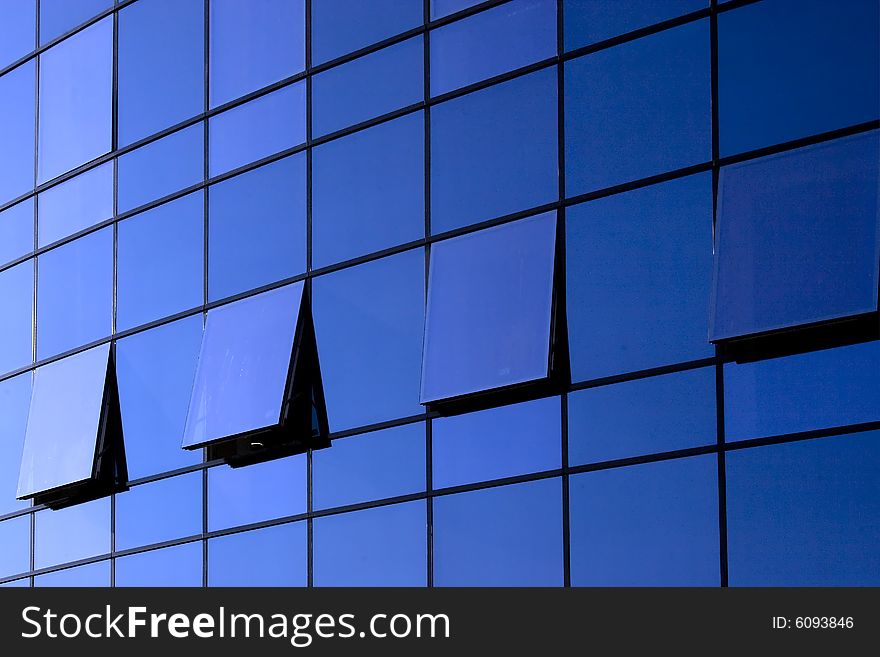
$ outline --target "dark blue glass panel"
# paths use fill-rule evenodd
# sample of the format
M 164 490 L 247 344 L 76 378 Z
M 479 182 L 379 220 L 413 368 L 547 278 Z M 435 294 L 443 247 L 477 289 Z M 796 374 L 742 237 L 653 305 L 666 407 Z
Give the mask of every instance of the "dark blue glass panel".
M 136 554 L 115 560 L 115 586 L 120 587 L 201 587 L 203 579 L 203 548 L 201 542 L 193 542 L 182 545 Z
M 35 577 L 34 582 L 34 587 L 110 587 L 110 578 L 111 562 L 108 560 L 53 572 Z
M 323 382 L 331 431 L 337 431 L 423 412 L 418 394 L 424 311 L 424 250 L 416 249 L 313 279 L 314 317 Z
M 436 243 L 431 249 L 421 393 L 422 403 L 543 379 L 548 375 L 553 295 L 556 225 L 555 213 L 547 213 Z
M 29 364 L 33 362 L 32 347 L 32 334 L 34 278 L 34 264 L 32 259 L 0 272 L 0 315 L 3 319 L 0 323 L 0 373 L 11 371 Z
M 820 144 L 723 168 L 719 184 L 717 251 L 714 305 L 711 338 L 716 340 L 877 311 L 880 270 L 880 192 L 880 132 L 873 132 Z
M 315 586 L 425 586 L 427 581 L 427 538 L 425 501 L 413 502 L 318 518 L 314 522 L 313 554 Z
M 211 107 L 215 107 L 299 72 L 305 68 L 305 0 L 264 0 L 245 2 L 238 0 L 211 0 L 210 13 L 210 93 Z
M 124 155 L 118 159 L 118 200 L 119 212 L 124 212 L 202 181 L 204 177 L 204 125 L 196 124 Z
M 711 175 L 705 173 L 584 203 L 568 209 L 566 227 L 567 316 L 573 381 L 596 378 L 712 356 L 714 352 L 707 339 L 712 262 L 712 202 Z
M 599 42 L 631 31 L 656 24 L 695 11 L 708 8 L 710 0 L 564 0 L 563 7 L 565 27 L 564 31 L 565 49 L 569 50 Z
M 35 99 L 35 65 L 33 60 L 0 77 L 0 143 L 4 144 L 0 152 L 0 204 L 34 189 L 34 144 L 36 104 Z
M 212 309 L 208 313 L 183 439 L 183 447 L 192 447 L 249 431 L 279 424 L 286 387 L 303 287 L 300 282 Z
M 725 365 L 725 421 L 726 439 L 730 441 L 784 434 L 880 420 L 880 342 L 865 344 L 752 363 Z
M 45 182 L 111 150 L 112 122 L 113 44 L 113 19 L 107 17 L 40 55 L 40 96 L 39 159 L 38 182 Z
M 431 113 L 431 185 L 432 231 L 437 233 L 554 201 L 558 198 L 557 167 L 557 82 L 555 69 L 547 69 L 435 106 Z
M 340 439 L 333 442 L 332 448 L 313 452 L 313 507 L 318 509 L 342 506 L 425 491 L 425 449 L 426 445 L 425 424 L 417 423 Z
M 431 34 L 431 94 L 435 96 L 457 89 L 556 55 L 556 0 L 513 0 L 470 17 L 438 28 Z
M 433 488 L 441 488 L 559 468 L 562 466 L 560 401 L 557 396 L 463 415 L 435 419 L 432 424 L 433 468 Z
M 210 531 L 304 513 L 306 512 L 306 455 L 298 455 L 237 469 L 224 466 L 211 468 L 208 472 L 208 526 Z
M 225 181 L 209 188 L 209 300 L 216 300 L 300 274 L 306 269 L 306 154 L 298 154 Z
M 0 266 L 34 250 L 34 200 L 30 198 L 0 213 Z
M 317 268 L 421 238 L 424 234 L 424 141 L 424 117 L 421 111 L 321 145 L 313 151 L 313 265 Z
M 36 42 L 36 0 L 17 0 L 10 2 L 0 2 L 0 69 L 34 50 Z
M 311 40 L 313 65 L 323 63 L 421 25 L 423 21 L 423 0 L 372 0 L 368 3 L 361 0 L 322 0 L 313 4 L 311 10 L 312 35 Z
M 39 195 L 39 214 L 38 223 L 39 235 L 38 246 L 43 247 L 113 217 L 113 162 L 108 162 L 61 184 L 51 188 Z
M 713 444 L 716 440 L 715 368 L 702 368 L 694 370 L 588 389 L 570 394 L 568 402 L 569 436 L 569 463 L 573 465 L 613 460 Z
M 136 486 L 125 492 L 116 495 L 115 526 L 115 546 L 118 551 L 199 534 L 202 530 L 202 472 L 194 472 Z
M 0 578 L 13 575 L 30 570 L 30 516 L 26 515 L 0 522 Z
M 125 146 L 199 113 L 204 110 L 204 0 L 141 0 L 119 12 L 118 39 L 118 137 L 120 146 Z
M 208 544 L 208 585 L 214 587 L 273 587 L 280 586 L 303 587 L 307 585 L 307 527 L 305 521 L 285 524 L 258 530 L 239 533 L 210 540 Z
M 41 359 L 91 342 L 109 335 L 111 331 L 113 266 L 113 230 L 106 228 L 41 255 L 38 259 L 39 276 L 37 310 L 37 358 Z
M 209 121 L 210 162 L 209 167 L 211 176 L 218 175 L 303 143 L 306 139 L 305 121 L 306 113 L 305 82 L 299 82 L 212 117 Z
M 705 19 L 587 55 L 567 63 L 565 69 L 565 113 L 566 193 L 572 195 L 593 191 L 707 161 L 711 156 L 709 21 Z
M 880 118 L 880 39 L 878 28 L 880 12 L 875 1 L 832 3 L 813 0 L 770 0 L 720 14 L 718 18 L 720 150 L 723 156 Z
M 35 568 L 37 569 L 109 553 L 111 542 L 111 499 L 107 497 L 57 510 L 45 510 L 37 513 L 35 519 Z
M 59 487 L 83 481 L 92 477 L 103 404 L 111 345 L 105 344 L 36 369 L 26 433 L 21 459 L 21 467 L 17 495 L 27 497 Z
M 561 479 L 555 478 L 440 497 L 434 500 L 434 583 L 438 586 L 561 586 L 563 581 L 562 506 Z
M 204 195 L 199 191 L 123 221 L 118 224 L 117 267 L 117 330 L 123 330 L 200 305 L 204 294 Z
M 113 0 L 40 0 L 40 41 L 42 45 L 78 26 L 113 5 Z
M 18 457 L 22 451 L 26 430 L 31 394 L 31 373 L 26 373 L 0 382 L 0 448 L 6 457 L 0 460 L 0 515 L 12 512 L 28 506 L 28 502 L 16 500 L 20 465 Z
M 201 453 L 180 448 L 202 337 L 202 318 L 200 314 L 122 339 L 117 342 L 117 371 L 128 475 L 131 480 L 201 462 Z
M 717 467 L 715 455 L 700 456 L 585 473 L 570 478 L 571 578 L 573 586 L 719 586 L 720 580 Z
M 415 37 L 314 76 L 312 101 L 313 109 L 312 125 L 315 136 L 321 136 L 424 100 L 424 86 L 423 77 L 424 59 L 422 37 Z
M 431 19 L 437 19 L 478 4 L 484 0 L 431 0 Z
M 727 517 L 730 585 L 738 586 L 880 586 L 880 499 L 876 494 L 880 486 L 880 432 L 865 433 L 733 451 L 727 454 Z

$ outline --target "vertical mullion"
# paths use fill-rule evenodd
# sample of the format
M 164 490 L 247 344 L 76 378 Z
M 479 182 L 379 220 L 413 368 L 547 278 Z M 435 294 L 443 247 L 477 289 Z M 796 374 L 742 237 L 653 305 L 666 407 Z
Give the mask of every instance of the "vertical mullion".
M 39 166 L 39 108 L 40 56 L 35 56 L 34 61 L 35 78 L 34 89 L 34 153 L 33 184 L 35 190 L 37 185 Z M 38 296 L 38 258 L 33 256 L 33 280 L 32 311 L 32 357 L 34 364 L 37 359 L 37 306 Z M 32 509 L 30 514 L 29 533 L 29 568 L 32 573 L 35 569 L 35 534 L 36 528 L 35 513 Z M 33 246 L 35 252 L 38 247 L 38 228 L 39 224 L 38 195 L 34 192 L 33 199 L 34 206 L 33 213 L 34 222 L 33 229 Z M 39 48 L 40 2 L 35 2 L 35 47 Z M 35 370 L 29 372 L 31 386 L 33 386 Z M 32 588 L 35 584 L 34 577 L 30 576 L 29 583 Z M 34 505 L 33 500 L 30 507 Z
M 430 63 L 430 22 L 431 0 L 423 0 L 423 63 L 424 109 L 423 117 L 424 131 L 424 233 L 426 239 L 431 236 L 431 148 Z M 426 582 L 428 587 L 434 587 L 433 520 L 433 453 L 432 420 L 428 417 L 425 422 L 426 488 L 426 563 L 427 573 Z M 427 303 L 427 296 L 429 276 L 430 252 L 431 248 L 429 241 L 425 246 L 425 303 Z
M 305 118 L 306 136 L 306 275 L 305 284 L 310 304 L 311 302 L 311 278 L 313 251 L 312 211 L 313 165 L 312 120 L 312 0 L 305 0 L 305 13 L 304 38 L 306 78 L 306 114 Z M 313 510 L 313 449 L 308 449 L 306 455 L 306 465 L 307 541 L 307 587 L 314 587 L 314 531 L 312 514 Z
M 204 54 L 203 69 L 204 73 L 203 86 L 203 107 L 205 114 L 203 125 L 203 178 L 206 183 L 209 177 L 209 121 L 207 117 L 210 105 L 210 0 L 204 0 L 204 13 L 203 36 Z M 203 197 L 203 301 L 206 308 L 208 302 L 209 284 L 209 200 L 210 188 L 206 186 L 202 191 Z M 208 469 L 203 465 L 207 458 L 207 448 L 201 448 L 203 463 L 202 472 L 202 529 L 203 537 L 208 531 Z M 208 587 L 209 565 L 209 552 L 207 539 L 202 540 L 202 587 Z M 206 322 L 206 310 L 202 313 L 203 329 Z

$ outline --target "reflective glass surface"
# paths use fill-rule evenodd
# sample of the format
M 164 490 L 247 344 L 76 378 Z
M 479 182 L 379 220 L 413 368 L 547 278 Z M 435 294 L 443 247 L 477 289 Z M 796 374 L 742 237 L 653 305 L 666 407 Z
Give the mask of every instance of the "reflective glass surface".
M 216 587 L 234 586 L 261 587 L 288 586 L 307 586 L 307 526 L 305 521 L 291 523 L 216 538 L 208 541 L 208 585 Z
M 28 502 L 16 500 L 21 456 L 27 424 L 31 395 L 31 382 L 32 376 L 29 372 L 0 382 L 0 448 L 6 457 L 0 460 L 0 516 L 29 506 Z
M 135 486 L 125 492 L 116 495 L 115 524 L 115 549 L 122 550 L 157 543 L 201 533 L 202 529 L 202 472 L 195 472 Z
M 430 0 L 431 8 L 431 19 L 437 19 L 473 6 L 479 4 L 483 0 Z
M 113 5 L 113 0 L 40 0 L 40 45 L 46 44 L 51 40 L 69 31 Z
M 0 143 L 4 144 L 0 152 L 0 203 L 4 203 L 34 189 L 34 143 L 36 106 L 35 99 L 35 65 L 33 60 L 0 77 L 0 130 Z
M 107 497 L 57 510 L 42 510 L 35 515 L 35 568 L 38 569 L 109 553 L 111 545 L 111 499 Z
M 708 8 L 710 0 L 564 0 L 563 5 L 565 24 L 564 31 L 565 49 L 569 50 L 595 43 L 695 11 Z
M 15 0 L 17 1 L 0 3 L 0 69 L 34 50 L 36 36 L 36 0 Z
M 201 542 L 194 542 L 172 547 L 140 553 L 117 559 L 115 563 L 115 586 L 120 587 L 201 587 L 203 580 L 203 548 Z
M 30 517 L 28 515 L 0 521 L 0 577 L 5 577 L 28 571 L 30 567 Z
M 421 25 L 423 18 L 423 0 L 372 0 L 368 3 L 361 0 L 322 0 L 314 3 L 311 8 L 311 43 L 313 64 L 320 64 Z
M 0 339 L 0 373 L 14 370 L 32 363 L 32 322 L 33 316 L 34 268 L 33 259 L 0 272 Z
M 0 212 L 0 266 L 34 250 L 34 202 L 32 198 Z
M 39 212 L 38 225 L 39 235 L 38 246 L 43 247 L 113 217 L 113 162 L 108 162 L 47 190 L 39 195 Z
M 110 587 L 110 578 L 111 562 L 108 560 L 48 573 L 34 578 L 34 587 Z

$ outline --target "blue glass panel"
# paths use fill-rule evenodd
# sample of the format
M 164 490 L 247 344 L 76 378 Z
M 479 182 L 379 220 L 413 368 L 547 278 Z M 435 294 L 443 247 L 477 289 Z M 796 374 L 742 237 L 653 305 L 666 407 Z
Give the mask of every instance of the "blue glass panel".
M 424 403 L 541 379 L 548 376 L 553 293 L 556 227 L 555 213 L 547 213 L 436 243 L 432 245 L 420 400 Z
M 727 517 L 730 585 L 738 586 L 880 586 L 880 500 L 876 493 L 880 485 L 880 432 L 873 432 L 734 451 L 727 454 Z
M 35 577 L 34 582 L 34 587 L 110 587 L 110 576 L 111 564 L 109 560 L 61 570 Z
M 0 577 L 6 577 L 30 570 L 30 516 L 26 515 L 0 522 Z
M 38 512 L 35 517 L 35 568 L 38 569 L 109 553 L 111 542 L 111 499 L 107 497 L 57 510 L 46 510 Z
M 39 195 L 39 216 L 38 220 L 39 246 L 43 247 L 113 217 L 113 162 L 108 162 L 61 184 L 51 188 Z
M 210 310 L 208 314 L 183 439 L 183 447 L 192 447 L 249 431 L 279 424 L 303 289 L 303 283 L 296 283 Z
M 558 198 L 557 168 L 557 82 L 555 69 L 547 69 L 435 106 L 431 113 L 431 204 L 432 231 L 437 233 L 554 201 Z
M 581 57 L 565 64 L 565 114 L 566 192 L 571 195 L 593 191 L 707 161 L 711 156 L 709 21 L 704 19 Z
M 198 315 L 165 325 L 117 341 L 117 371 L 128 475 L 131 480 L 201 462 L 201 453 L 180 448 L 202 337 L 202 316 Z
M 714 454 L 586 473 L 570 478 L 571 577 L 573 586 L 719 586 L 720 580 L 717 463 Z
M 172 540 L 201 533 L 202 529 L 202 472 L 195 472 L 136 486 L 125 492 L 116 495 L 115 528 L 115 548 L 121 550 Z
M 211 468 L 208 472 L 208 526 L 210 531 L 304 513 L 306 509 L 306 458 L 304 454 L 236 469 L 223 466 Z
M 420 362 L 424 316 L 424 250 L 416 249 L 313 279 L 314 317 L 323 382 L 331 432 L 423 412 L 418 397 Z
M 558 397 L 549 398 L 462 415 L 437 419 L 432 422 L 433 470 L 434 489 L 560 468 L 562 464 L 561 455 L 561 430 L 560 401 Z
M 209 300 L 216 300 L 303 273 L 306 267 L 306 154 L 298 154 L 225 181 L 209 188 Z
M 323 63 L 421 25 L 423 21 L 423 0 L 373 0 L 366 2 L 359 0 L 322 0 L 313 4 L 311 10 L 312 33 L 311 37 L 312 57 L 313 64 Z
M 113 264 L 113 228 L 106 228 L 41 255 L 38 259 L 39 276 L 37 310 L 37 356 L 39 360 L 107 336 L 111 331 Z
M 716 440 L 715 368 L 702 368 L 694 370 L 588 389 L 570 394 L 568 402 L 569 434 L 569 463 L 573 465 L 613 460 L 713 444 Z
M 880 342 L 865 344 L 740 365 L 732 364 L 725 365 L 725 421 L 726 439 L 730 441 L 791 433 L 880 420 Z
M 36 41 L 36 0 L 16 0 L 12 2 L 0 2 L 0 69 L 34 50 Z
M 0 213 L 0 266 L 34 250 L 34 200 L 31 198 Z
M 210 93 L 211 107 L 215 107 L 299 72 L 305 68 L 305 0 L 251 0 L 245 3 L 238 0 L 211 0 L 210 13 Z
M 25 497 L 92 478 L 111 345 L 105 344 L 54 362 L 36 369 L 20 470 L 18 497 Z
M 413 502 L 318 518 L 314 522 L 313 554 L 315 586 L 426 586 L 427 554 L 426 510 L 424 501 Z
M 36 106 L 35 97 L 35 65 L 33 60 L 0 77 L 0 118 L 0 143 L 4 144 L 0 152 L 0 204 L 34 189 L 34 143 Z
M 69 31 L 113 5 L 113 0 L 40 0 L 40 41 L 41 45 Z
M 200 182 L 204 179 L 204 129 L 202 124 L 196 124 L 124 155 L 118 159 L 118 208 L 121 213 Z
M 431 33 L 431 94 L 435 96 L 457 89 L 556 55 L 556 0 L 514 0 L 464 19 L 441 27 Z
M 831 3 L 814 0 L 770 0 L 720 14 L 718 18 L 719 95 L 720 147 L 722 156 L 880 118 L 880 38 L 877 27 L 880 22 L 880 11 L 876 2 Z
M 0 460 L 0 515 L 12 512 L 28 506 L 28 502 L 16 500 L 20 463 L 19 456 L 22 451 L 26 430 L 31 394 L 31 373 L 26 373 L 0 382 L 0 448 L 6 456 Z
M 342 506 L 425 491 L 425 449 L 426 445 L 425 424 L 417 423 L 340 439 L 333 442 L 332 448 L 313 452 L 313 506 L 318 509 Z
M 208 585 L 213 587 L 232 586 L 263 587 L 288 586 L 303 587 L 307 585 L 307 527 L 305 522 L 294 522 L 254 531 L 240 533 L 213 539 L 208 542 Z
M 204 296 L 204 196 L 201 191 L 181 198 L 118 223 L 117 266 L 117 330 L 123 330 L 200 305 Z
M 484 0 L 431 0 L 431 19 L 437 19 L 453 13 L 457 12 L 478 4 Z
M 32 333 L 34 278 L 34 263 L 32 259 L 0 272 L 0 316 L 4 317 L 0 325 L 0 372 L 8 372 L 29 364 L 33 361 L 32 351 L 33 343 Z
M 317 268 L 424 237 L 424 149 L 425 137 L 423 112 L 418 112 L 321 145 L 313 151 L 313 200 L 312 219 L 313 265 Z
M 878 279 L 880 275 L 880 132 L 873 132 L 820 144 L 723 168 L 719 184 L 717 251 L 714 305 L 711 338 L 717 340 L 875 311 L 878 306 Z
M 0 583 L 0 587 L 7 587 L 11 588 L 13 587 L 17 588 L 22 587 L 30 587 L 30 583 L 31 579 L 29 576 L 24 578 L 15 580 L 7 582 Z
M 315 136 L 321 136 L 424 100 L 424 87 L 423 74 L 424 64 L 423 39 L 419 36 L 381 50 L 319 74 L 313 78 L 312 103 L 313 108 L 312 123 Z
M 203 548 L 201 542 L 193 542 L 182 545 L 132 555 L 115 560 L 115 586 L 120 587 L 201 587 L 203 579 Z
M 40 55 L 40 94 L 39 161 L 38 182 L 45 182 L 111 150 L 112 121 L 113 43 L 113 19 L 107 17 Z
M 209 120 L 210 144 L 210 175 L 215 176 L 303 143 L 306 139 L 305 121 L 306 111 L 305 82 L 299 82 L 215 116 Z
M 434 583 L 438 586 L 561 586 L 563 582 L 562 509 L 561 479 L 556 478 L 439 497 L 434 502 Z
M 705 173 L 584 203 L 568 209 L 566 227 L 567 312 L 572 381 L 585 380 L 712 356 L 713 350 L 707 339 L 712 262 L 712 203 L 711 176 Z

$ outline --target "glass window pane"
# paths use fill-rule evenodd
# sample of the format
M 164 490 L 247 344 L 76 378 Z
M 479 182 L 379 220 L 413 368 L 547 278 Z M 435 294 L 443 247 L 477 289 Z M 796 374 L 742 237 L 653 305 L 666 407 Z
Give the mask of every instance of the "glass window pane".
M 37 356 L 39 360 L 97 340 L 110 334 L 112 313 L 113 249 L 113 229 L 108 227 L 38 256 L 39 276 L 37 310 Z
M 433 472 L 433 485 L 435 489 L 559 468 L 562 466 L 560 400 L 558 396 L 457 416 L 438 418 L 432 422 Z
M 313 113 L 312 124 L 315 136 L 321 136 L 424 100 L 424 85 L 423 76 L 424 64 L 423 41 L 420 36 L 389 47 L 316 75 L 313 79 Z
M 423 112 L 417 112 L 318 146 L 313 152 L 313 265 L 318 268 L 424 237 L 425 177 L 424 145 L 425 141 Z
M 876 492 L 880 486 L 880 431 L 732 451 L 727 456 L 727 516 L 730 584 L 734 586 L 877 586 L 880 582 L 880 502 Z
M 543 480 L 439 497 L 434 500 L 434 583 L 438 586 L 561 586 L 563 582 L 562 509 L 561 479 Z
M 31 198 L 27 200 L 0 212 L 0 266 L 5 264 L 23 255 L 30 253 L 34 250 L 34 200 Z
M 873 132 L 820 144 L 723 168 L 719 184 L 716 280 L 711 339 L 718 340 L 876 311 L 878 307 L 878 279 L 880 275 L 880 192 L 880 132 Z
M 432 244 L 422 374 L 421 401 L 425 403 L 542 379 L 548 376 L 549 370 L 556 230 L 556 213 L 547 213 Z
M 0 2 L 0 69 L 31 52 L 35 49 L 36 35 L 36 0 L 17 0 L 10 2 Z
M 113 217 L 113 162 L 108 162 L 49 189 L 39 195 L 39 246 L 43 247 Z
M 717 465 L 715 454 L 584 473 L 570 478 L 571 578 L 573 586 L 719 586 L 720 576 Z
M 34 189 L 34 144 L 36 104 L 35 99 L 35 64 L 33 60 L 0 77 L 0 141 L 4 145 L 0 152 L 0 203 L 4 203 Z
M 0 577 L 5 577 L 29 571 L 30 567 L 30 514 L 0 521 Z
M 431 20 L 440 18 L 481 3 L 484 0 L 431 0 Z
M 435 234 L 487 219 L 508 214 L 557 200 L 558 196 L 557 168 L 557 78 L 555 69 L 547 69 L 438 105 L 431 110 L 431 213 L 432 230 Z
M 218 175 L 303 143 L 306 139 L 305 121 L 306 111 L 305 83 L 301 82 L 286 87 L 215 116 L 209 120 L 210 166 L 210 176 Z
M 298 154 L 238 176 L 209 188 L 209 300 L 213 301 L 303 273 L 306 267 L 306 154 Z
M 30 372 L 0 382 L 0 448 L 5 456 L 0 461 L 0 516 L 29 506 L 28 502 L 16 500 L 20 461 L 17 457 L 22 451 L 27 424 L 31 395 L 31 380 L 32 376 Z
M 118 137 L 120 146 L 125 146 L 204 111 L 204 0 L 142 0 L 119 11 L 118 60 Z
M 125 220 L 118 224 L 117 265 L 117 330 L 124 330 L 201 305 L 204 297 L 204 196 L 202 191 L 181 198 Z
M 297 283 L 209 310 L 183 438 L 184 447 L 192 447 L 249 431 L 279 424 L 288 376 L 303 288 L 303 283 Z
M 557 25 L 555 0 L 513 0 L 465 19 L 443 26 L 431 33 L 431 94 L 435 96 L 460 88 L 556 55 L 556 37 Z
M 427 559 L 426 546 L 427 538 L 425 501 L 410 502 L 314 519 L 313 557 L 315 586 L 426 586 Z
M 113 5 L 113 0 L 40 0 L 40 43 L 43 45 L 80 25 Z
M 34 273 L 34 263 L 32 259 L 0 272 L 0 315 L 3 319 L 0 323 L 0 374 L 28 365 L 33 362 L 32 350 Z
M 702 368 L 693 370 L 592 388 L 571 393 L 568 401 L 569 437 L 569 463 L 573 465 L 613 460 L 714 444 L 716 443 L 715 368 Z
M 30 587 L 30 583 L 31 579 L 29 576 L 24 578 L 15 580 L 7 582 L 0 583 L 0 587 Z
M 307 526 L 305 521 L 291 523 L 219 537 L 208 542 L 208 585 L 214 587 L 276 587 L 280 586 L 303 587 L 307 585 Z
M 389 429 L 348 437 L 334 441 L 331 449 L 313 451 L 313 506 L 318 509 L 343 506 L 425 491 L 426 484 L 425 461 L 426 436 L 424 423 L 416 423 Z
M 115 563 L 115 586 L 120 587 L 201 587 L 203 579 L 203 547 L 200 541 L 177 546 L 140 553 L 117 559 Z
M 707 339 L 712 263 L 712 198 L 711 177 L 708 172 L 584 203 L 568 209 L 566 225 L 567 314 L 572 381 L 597 378 L 713 356 L 714 352 Z
M 709 21 L 704 19 L 587 55 L 567 63 L 565 69 L 566 193 L 570 195 L 585 193 L 707 161 L 711 156 Z
M 359 0 L 322 0 L 313 4 L 311 10 L 312 35 L 311 40 L 313 64 L 320 64 L 378 42 L 421 25 L 423 21 L 423 0 L 373 0 L 366 2 Z
M 313 279 L 313 298 L 314 318 L 330 431 L 337 431 L 424 412 L 419 403 L 419 380 L 424 312 L 424 250 L 416 249 Z
M 35 577 L 34 582 L 34 587 L 110 587 L 110 579 L 111 562 L 108 560 L 53 572 Z
M 115 528 L 115 546 L 118 551 L 181 538 L 201 533 L 202 529 L 202 472 L 194 472 L 135 486 L 125 492 L 116 495 Z
M 57 510 L 46 510 L 38 512 L 35 517 L 35 568 L 38 569 L 109 553 L 111 532 L 111 499 L 107 497 Z
M 113 43 L 113 18 L 107 17 L 40 55 L 40 73 L 39 182 L 45 182 L 111 150 L 112 119 Z

